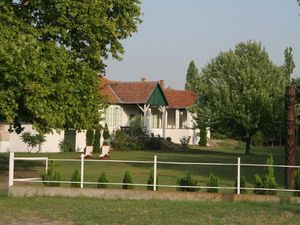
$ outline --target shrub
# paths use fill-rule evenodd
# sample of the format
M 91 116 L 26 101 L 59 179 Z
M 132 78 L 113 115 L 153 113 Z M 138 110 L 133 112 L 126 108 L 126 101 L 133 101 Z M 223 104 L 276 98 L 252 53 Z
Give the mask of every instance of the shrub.
M 155 150 L 157 150 L 161 148 L 161 142 L 159 137 L 156 137 L 153 136 L 146 138 L 144 142 L 145 142 L 144 144 L 146 149 Z
M 267 160 L 266 159 L 266 164 L 271 166 L 267 166 L 265 169 L 266 174 L 265 175 L 263 179 L 257 174 L 255 176 L 255 188 L 265 188 L 274 189 L 278 187 L 278 186 L 275 179 L 274 173 L 273 162 L 273 158 L 271 154 Z M 276 191 L 272 190 L 254 190 L 255 195 L 256 194 L 269 195 L 275 195 L 276 193 Z
M 99 153 L 100 151 L 100 143 L 101 133 L 99 128 L 98 127 L 95 131 L 94 141 L 93 146 L 93 152 L 95 153 Z
M 103 171 L 99 177 L 98 182 L 102 184 L 97 184 L 97 187 L 100 188 L 107 188 L 108 185 L 103 183 L 108 183 L 108 178 L 107 180 L 106 175 Z
M 46 141 L 46 139 L 45 135 L 39 133 L 35 134 L 31 134 L 30 132 L 25 132 L 21 135 L 22 141 L 27 145 L 27 149 L 30 153 L 36 146 L 40 145 Z M 39 150 L 40 152 L 40 149 Z
M 219 187 L 219 178 L 215 175 L 212 173 L 210 173 L 207 184 L 208 187 Z M 219 192 L 219 189 L 215 188 L 207 188 L 207 192 L 212 192 L 216 193 Z
M 152 190 L 154 189 L 153 185 L 154 183 L 154 179 L 153 170 L 150 170 L 150 172 L 149 177 L 147 182 L 148 186 L 147 185 L 147 190 Z M 158 177 L 156 177 L 156 184 L 158 184 Z M 156 190 L 158 190 L 158 187 L 156 187 Z
M 54 170 L 54 163 L 52 162 L 50 162 L 49 167 L 46 173 L 42 174 L 41 177 L 43 181 L 59 181 L 61 180 L 61 176 L 60 173 Z M 43 182 L 45 186 L 60 186 L 60 183 L 56 182 Z
M 123 183 L 124 183 L 122 188 L 125 189 L 134 189 L 134 186 L 133 185 L 129 185 L 127 184 L 131 184 L 133 183 L 132 178 L 129 172 L 127 171 L 126 171 L 123 179 Z
M 104 142 L 108 142 L 108 141 L 110 137 L 110 135 L 107 124 L 106 123 L 103 131 L 103 136 Z
M 71 177 L 71 182 L 72 182 L 70 186 L 73 187 L 80 187 L 80 183 L 79 183 L 81 180 L 80 175 L 78 171 L 79 170 L 75 170 Z
M 142 117 L 141 115 L 137 115 L 133 117 L 130 122 L 130 135 L 134 137 L 145 136 L 145 132 L 143 130 L 142 125 L 141 127 L 142 121 Z
M 71 144 L 67 141 L 63 139 L 63 141 L 62 139 L 59 143 L 59 150 L 62 152 L 72 152 L 72 148 Z
M 127 137 L 128 139 L 126 132 L 121 130 L 116 130 L 114 134 L 112 145 L 112 147 L 116 150 L 127 150 L 126 147 L 127 141 Z
M 194 192 L 197 192 L 198 190 L 198 188 L 191 187 L 193 186 L 197 186 L 197 180 L 193 179 L 189 173 L 188 173 L 182 178 L 177 180 L 177 184 L 181 186 L 183 186 L 176 189 L 180 191 Z
M 206 127 L 204 127 L 200 129 L 200 139 L 198 144 L 200 145 L 198 146 L 206 146 L 207 144 L 207 132 Z
M 295 171 L 294 178 L 294 189 L 296 190 L 300 190 L 300 170 L 299 168 Z M 295 197 L 296 196 L 300 196 L 300 192 L 294 192 Z
M 183 136 L 180 140 L 180 141 L 183 146 L 187 146 L 188 145 L 190 140 L 190 136 L 186 137 L 188 136 Z
M 86 133 L 86 145 L 88 146 L 92 146 L 94 142 L 94 130 L 92 129 L 88 129 Z
M 171 137 L 167 137 L 166 139 L 169 143 L 170 142 L 172 141 Z
M 240 188 L 245 188 L 246 186 L 246 177 L 245 176 L 241 176 L 240 179 Z M 240 189 L 240 193 L 243 194 L 243 193 L 247 193 L 247 190 L 243 189 Z M 234 186 L 237 188 L 237 181 L 236 179 Z M 236 188 L 236 192 L 237 194 L 237 190 Z
M 255 146 L 262 146 L 264 141 L 264 137 L 262 132 L 261 131 L 257 131 L 255 134 L 254 136 L 253 134 L 252 140 L 252 144 Z

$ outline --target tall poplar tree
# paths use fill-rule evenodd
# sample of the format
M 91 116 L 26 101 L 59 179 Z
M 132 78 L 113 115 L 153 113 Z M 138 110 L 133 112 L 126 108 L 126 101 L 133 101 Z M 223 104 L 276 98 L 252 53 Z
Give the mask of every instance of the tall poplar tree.
M 197 67 L 196 66 L 194 61 L 192 60 L 189 64 L 186 77 L 185 90 L 194 90 L 195 88 L 195 83 L 199 76 Z

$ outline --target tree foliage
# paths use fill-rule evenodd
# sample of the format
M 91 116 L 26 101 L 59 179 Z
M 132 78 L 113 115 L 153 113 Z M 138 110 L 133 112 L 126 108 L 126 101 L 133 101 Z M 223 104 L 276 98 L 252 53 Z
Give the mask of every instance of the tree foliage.
M 199 76 L 197 67 L 196 66 L 194 61 L 192 60 L 189 64 L 189 66 L 187 71 L 185 87 L 185 90 L 194 90 L 195 88 L 195 86 L 194 85 Z
M 197 125 L 200 127 L 203 123 L 215 130 L 230 132 L 234 136 L 246 139 L 246 154 L 250 153 L 251 137 L 259 130 L 266 133 L 278 126 L 278 122 L 282 121 L 284 106 L 284 92 L 289 81 L 285 75 L 283 68 L 275 65 L 269 58 L 267 53 L 260 43 L 249 41 L 249 42 L 237 44 L 234 50 L 230 50 L 226 52 L 222 52 L 215 58 L 210 61 L 202 71 L 199 81 L 197 85 L 198 91 L 202 96 L 194 110 L 197 112 Z
M 74 1 L 68 0 L 39 0 L 33 1 L 23 0 L 19 1 L 5 0 L 0 2 L 0 44 L 0 119 L 8 122 L 16 132 L 21 132 L 20 122 L 25 121 L 33 124 L 37 130 L 44 133 L 56 129 L 74 128 L 79 130 L 93 127 L 98 124 L 101 117 L 99 110 L 105 106 L 105 98 L 98 93 L 100 84 L 99 73 L 103 73 L 105 66 L 103 61 L 110 55 L 118 60 L 124 51 L 121 41 L 137 31 L 137 26 L 140 22 L 140 2 L 136 0 L 121 0 L 111 1 L 95 0 L 91 1 L 81 0 Z

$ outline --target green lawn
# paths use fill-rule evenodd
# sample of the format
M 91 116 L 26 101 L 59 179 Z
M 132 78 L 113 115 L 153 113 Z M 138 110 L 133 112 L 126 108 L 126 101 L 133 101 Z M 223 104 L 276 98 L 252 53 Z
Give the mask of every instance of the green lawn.
M 222 146 L 215 148 L 199 148 L 182 151 L 112 151 L 110 155 L 112 159 L 134 160 L 153 160 L 153 156 L 157 155 L 159 161 L 196 162 L 237 163 L 237 157 L 241 157 L 241 163 L 265 163 L 267 157 L 271 154 L 273 155 L 275 164 L 284 164 L 284 148 L 263 148 L 253 147 L 251 155 L 245 156 L 243 147 Z M 216 166 L 182 165 L 170 165 L 158 164 L 158 174 L 159 184 L 168 184 L 175 185 L 178 178 L 184 176 L 187 171 L 198 181 L 198 185 L 206 185 L 207 179 L 210 173 L 216 174 L 220 179 L 220 186 L 233 186 L 236 178 L 236 166 Z M 133 178 L 134 183 L 147 183 L 147 181 L 152 164 L 124 163 L 115 163 L 107 162 L 103 161 L 86 161 L 85 166 L 85 181 L 96 182 L 101 172 L 106 172 L 109 182 L 120 183 L 126 170 L 130 172 Z M 15 177 L 37 177 L 44 171 L 44 162 L 30 162 L 16 161 L 15 166 Z M 55 162 L 56 168 L 62 175 L 63 180 L 70 180 L 71 175 L 75 169 L 80 170 L 80 162 Z M 16 153 L 16 156 L 47 156 L 51 159 L 65 158 L 72 159 L 79 159 L 81 153 L 56 153 L 48 154 Z M 241 175 L 247 177 L 247 187 L 253 187 L 255 173 L 265 174 L 262 167 L 258 168 L 254 167 L 242 167 L 241 171 Z M 8 154 L 0 154 L 0 174 L 7 171 L 8 159 Z M 275 169 L 275 175 L 279 185 L 283 187 L 284 175 L 284 169 Z M 109 186 L 109 188 L 121 188 L 118 186 Z M 159 190 L 168 190 L 165 188 L 159 188 Z M 233 192 L 233 190 L 228 191 L 224 190 L 223 192 Z M 146 187 L 135 187 L 144 189 Z M 89 186 L 95 187 L 93 184 Z
M 242 225 L 265 224 L 281 225 L 300 224 L 300 209 L 299 205 L 289 204 L 281 204 L 241 202 L 203 202 L 156 200 L 109 200 L 85 198 L 42 197 L 28 198 L 9 198 L 0 196 L 0 209 L 1 215 L 0 224 L 41 224 L 48 222 L 47 224 L 76 224 L 80 225 L 91 224 L 111 225 L 112 224 L 148 225 L 155 224 L 189 225 L 210 224 L 240 224 Z

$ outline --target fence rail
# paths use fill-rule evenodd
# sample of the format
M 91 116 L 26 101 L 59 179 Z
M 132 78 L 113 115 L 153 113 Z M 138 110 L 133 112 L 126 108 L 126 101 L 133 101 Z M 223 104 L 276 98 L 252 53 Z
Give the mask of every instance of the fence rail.
M 145 160 L 107 160 L 103 161 L 99 160 L 85 160 L 83 154 L 81 154 L 80 159 L 50 159 L 47 157 L 14 157 L 14 152 L 10 152 L 9 161 L 9 178 L 8 187 L 12 187 L 14 184 L 14 182 L 20 182 L 43 183 L 55 183 L 68 184 L 75 183 L 80 184 L 80 188 L 84 188 L 84 184 L 89 185 L 105 184 L 110 185 L 116 185 L 149 186 L 153 186 L 153 191 L 157 191 L 157 187 L 176 188 L 187 188 L 202 189 L 206 188 L 213 189 L 236 190 L 236 194 L 240 194 L 242 190 L 254 190 L 269 191 L 292 192 L 300 192 L 300 190 L 277 188 L 260 188 L 242 187 L 240 186 L 241 170 L 241 166 L 256 167 L 263 167 L 286 168 L 300 168 L 300 166 L 273 165 L 263 164 L 246 164 L 241 163 L 241 159 L 237 157 L 237 163 L 208 163 L 186 162 L 178 162 L 158 161 L 155 154 L 153 161 Z M 190 165 L 213 166 L 236 166 L 236 171 L 237 187 L 228 187 L 224 186 L 220 187 L 198 186 L 183 186 L 179 185 L 157 184 L 157 164 L 174 165 Z M 149 164 L 153 164 L 153 184 L 126 183 L 92 182 L 84 181 L 84 169 L 85 161 L 91 162 L 126 163 L 132 163 Z M 14 160 L 33 161 L 46 161 L 45 169 L 47 173 L 48 167 L 48 161 L 74 162 L 80 162 L 80 182 L 68 181 L 45 181 L 40 178 L 14 178 Z

